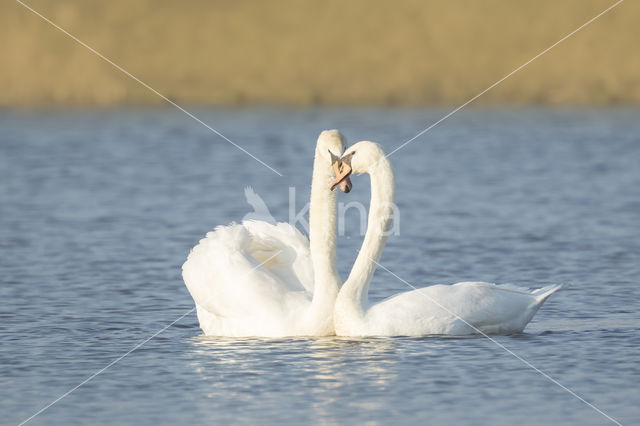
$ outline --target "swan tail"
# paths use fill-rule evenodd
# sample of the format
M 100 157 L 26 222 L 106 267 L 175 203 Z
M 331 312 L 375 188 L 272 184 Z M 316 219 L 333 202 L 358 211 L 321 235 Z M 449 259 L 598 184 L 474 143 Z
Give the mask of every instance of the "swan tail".
M 555 284 L 538 289 L 532 292 L 532 294 L 536 299 L 538 303 L 542 303 L 550 296 L 557 291 L 563 288 L 563 284 Z

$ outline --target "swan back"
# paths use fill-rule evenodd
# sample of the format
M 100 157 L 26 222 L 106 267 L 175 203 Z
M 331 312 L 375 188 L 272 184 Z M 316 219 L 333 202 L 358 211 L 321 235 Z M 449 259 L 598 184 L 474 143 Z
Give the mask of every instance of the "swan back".
M 242 336 L 281 336 L 295 334 L 299 319 L 310 308 L 313 289 L 313 279 L 307 239 L 298 230 L 286 223 L 271 224 L 264 222 L 246 221 L 241 224 L 217 227 L 193 248 L 183 266 L 183 279 L 198 308 L 198 316 L 202 330 L 209 335 Z

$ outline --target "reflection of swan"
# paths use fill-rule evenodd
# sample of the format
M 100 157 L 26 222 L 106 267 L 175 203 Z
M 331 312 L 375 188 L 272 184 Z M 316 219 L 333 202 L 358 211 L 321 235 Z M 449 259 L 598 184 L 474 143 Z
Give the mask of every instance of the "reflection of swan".
M 337 161 L 344 149 L 344 139 L 338 131 L 323 131 L 318 139 L 315 153 L 309 214 L 310 232 L 309 240 L 294 227 L 286 223 L 271 224 L 261 221 L 245 221 L 241 224 L 217 227 L 213 232 L 209 232 L 190 253 L 183 267 L 184 281 L 195 302 L 200 325 L 206 335 L 231 336 L 258 336 L 325 335 L 334 334 L 332 313 L 340 282 L 335 264 L 336 250 L 336 195 L 329 189 L 334 177 L 334 170 L 339 170 Z M 339 184 L 342 190 L 348 192 L 351 184 L 346 179 Z
M 415 336 L 433 334 L 461 335 L 479 333 L 512 333 L 522 331 L 546 299 L 562 286 L 549 286 L 532 292 L 513 286 L 501 286 L 479 282 L 467 282 L 450 285 L 436 285 L 399 294 L 372 306 L 368 306 L 368 288 L 386 242 L 386 234 L 392 222 L 392 204 L 394 200 L 394 177 L 391 167 L 382 150 L 373 142 L 358 142 L 348 149 L 342 158 L 343 167 L 350 167 L 354 173 L 369 173 L 371 181 L 371 198 L 367 229 L 362 246 L 349 276 L 340 291 L 336 301 L 334 316 L 336 334 L 348 336 L 389 335 L 406 335 Z M 347 172 L 340 174 L 348 176 Z

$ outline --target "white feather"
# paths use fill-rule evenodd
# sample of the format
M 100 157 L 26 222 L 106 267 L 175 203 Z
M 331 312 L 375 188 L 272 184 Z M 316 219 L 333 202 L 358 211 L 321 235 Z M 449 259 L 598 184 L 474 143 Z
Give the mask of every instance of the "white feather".
M 368 225 L 364 241 L 349 277 L 339 292 L 334 312 L 336 334 L 345 336 L 398 335 L 418 336 L 435 334 L 458 335 L 482 333 L 495 334 L 508 334 L 522 331 L 549 296 L 559 289 L 560 285 L 545 287 L 532 292 L 513 285 L 500 286 L 481 282 L 464 282 L 451 285 L 435 285 L 401 293 L 371 306 L 368 302 L 368 290 L 370 281 L 377 266 L 386 242 L 385 230 L 389 229 L 394 199 L 394 177 L 390 164 L 381 149 L 373 142 L 359 142 L 347 150 L 345 155 L 355 152 L 351 160 L 353 172 L 369 173 L 371 178 L 371 201 Z

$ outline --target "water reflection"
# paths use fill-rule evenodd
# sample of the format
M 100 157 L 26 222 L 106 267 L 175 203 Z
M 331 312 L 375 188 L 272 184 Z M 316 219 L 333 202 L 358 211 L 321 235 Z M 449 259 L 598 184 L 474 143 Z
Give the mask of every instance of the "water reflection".
M 192 349 L 191 366 L 203 382 L 208 383 L 210 397 L 215 397 L 224 391 L 237 391 L 240 398 L 241 391 L 251 389 L 253 396 L 269 400 L 269 392 L 275 391 L 288 393 L 298 401 L 303 396 L 315 419 L 333 419 L 336 405 L 350 400 L 355 401 L 360 399 L 357 393 L 378 394 L 386 392 L 397 374 L 396 365 L 399 359 L 396 340 L 391 338 L 369 339 L 346 339 L 333 337 L 321 338 L 275 339 L 250 338 L 245 339 L 198 336 L 187 340 Z M 370 403 L 369 409 L 380 409 L 381 402 Z
M 5 422 L 15 424 L 112 361 L 194 305 L 180 278 L 180 267 L 191 247 L 213 226 L 236 220 L 248 211 L 242 191 L 247 184 L 264 196 L 277 220 L 287 220 L 288 185 L 295 180 L 300 200 L 307 199 L 315 140 L 320 129 L 340 127 L 351 140 L 375 139 L 388 150 L 442 113 L 422 110 L 329 110 L 306 110 L 204 110 L 201 117 L 224 123 L 228 132 L 251 152 L 283 171 L 287 179 L 248 165 L 246 155 L 223 145 L 178 115 L 163 110 L 98 112 L 94 114 L 0 114 L 4 138 L 0 160 L 0 262 L 3 274 L 0 339 L 11 343 L 0 348 L 0 398 Z M 640 416 L 640 408 L 630 392 L 640 379 L 638 352 L 638 314 L 632 301 L 639 299 L 640 210 L 635 189 L 640 186 L 637 110 L 569 111 L 535 110 L 462 110 L 453 122 L 393 155 L 398 205 L 402 212 L 402 233 L 389 242 L 382 261 L 415 285 L 476 279 L 531 285 L 570 281 L 575 284 L 548 301 L 524 333 L 498 340 L 629 425 Z M 306 339 L 226 339 L 201 337 L 193 315 L 162 333 L 49 410 L 41 423 L 296 423 L 378 422 L 448 424 L 601 424 L 594 412 L 484 338 Z M 356 226 L 352 235 L 346 225 L 347 236 L 339 240 L 339 269 L 344 279 L 361 243 Z M 408 288 L 382 271 L 373 278 L 371 298 L 375 302 Z M 341 200 L 368 203 L 368 187 L 361 185 Z

